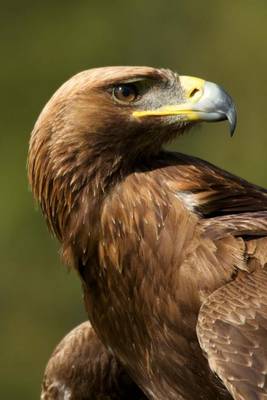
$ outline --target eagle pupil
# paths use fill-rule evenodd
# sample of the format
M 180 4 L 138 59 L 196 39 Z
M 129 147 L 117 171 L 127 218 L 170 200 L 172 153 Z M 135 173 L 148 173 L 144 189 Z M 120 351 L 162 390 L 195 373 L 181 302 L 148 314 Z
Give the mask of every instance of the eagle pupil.
M 121 91 L 124 97 L 127 97 L 131 95 L 131 93 L 132 89 L 128 86 L 125 86 L 121 88 Z

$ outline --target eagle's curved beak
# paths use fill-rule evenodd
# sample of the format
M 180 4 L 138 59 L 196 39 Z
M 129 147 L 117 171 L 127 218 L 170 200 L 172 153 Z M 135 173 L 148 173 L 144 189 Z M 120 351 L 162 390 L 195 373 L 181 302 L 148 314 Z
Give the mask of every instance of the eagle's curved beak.
M 133 112 L 133 116 L 137 117 L 154 116 L 164 116 L 181 115 L 184 121 L 204 121 L 213 122 L 227 119 L 229 121 L 231 137 L 233 135 L 236 125 L 236 110 L 232 99 L 222 87 L 214 83 L 203 80 L 202 79 L 188 76 L 180 76 L 179 80 L 184 93 L 184 102 L 176 104 L 166 105 L 154 110 L 138 111 Z

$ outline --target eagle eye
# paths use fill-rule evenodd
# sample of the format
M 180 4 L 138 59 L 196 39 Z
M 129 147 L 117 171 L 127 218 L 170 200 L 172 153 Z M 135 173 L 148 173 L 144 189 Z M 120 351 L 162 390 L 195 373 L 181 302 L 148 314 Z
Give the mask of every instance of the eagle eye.
M 131 103 L 137 99 L 138 93 L 136 86 L 137 85 L 126 83 L 128 84 L 121 84 L 117 86 L 114 87 L 112 92 L 113 98 L 117 101 L 121 103 Z

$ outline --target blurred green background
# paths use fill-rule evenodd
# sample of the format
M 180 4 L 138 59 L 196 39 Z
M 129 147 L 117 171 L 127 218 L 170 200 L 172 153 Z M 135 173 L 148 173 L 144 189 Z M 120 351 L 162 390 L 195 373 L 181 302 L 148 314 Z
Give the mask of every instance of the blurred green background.
M 182 138 L 174 145 L 176 149 L 202 157 L 263 186 L 267 186 L 267 175 L 265 167 L 267 160 L 267 132 L 265 126 L 267 87 L 266 71 L 267 67 L 267 0 L 203 1 L 154 0 L 58 1 L 35 2 L 14 0 L 9 6 L 1 4 L 0 28 L 1 32 L 0 97 L 1 107 L 0 130 L 0 155 L 2 189 L 1 196 L 1 280 L 0 297 L 1 319 L 0 340 L 1 346 L 0 399 L 38 400 L 42 374 L 47 360 L 55 344 L 73 327 L 86 318 L 83 308 L 80 286 L 77 277 L 60 264 L 57 245 L 48 233 L 41 215 L 34 205 L 28 187 L 26 175 L 26 161 L 29 136 L 34 122 L 45 103 L 59 85 L 76 72 L 96 66 L 113 65 L 148 65 L 171 68 L 181 73 L 199 76 L 222 84 L 232 95 L 237 105 L 239 121 L 236 135 L 230 140 L 225 123 L 205 125 Z

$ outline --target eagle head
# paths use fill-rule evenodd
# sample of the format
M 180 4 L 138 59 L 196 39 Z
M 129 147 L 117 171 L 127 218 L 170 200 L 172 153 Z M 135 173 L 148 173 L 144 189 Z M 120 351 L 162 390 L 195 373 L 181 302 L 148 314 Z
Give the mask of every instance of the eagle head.
M 48 102 L 41 113 L 34 127 L 30 142 L 28 167 L 30 184 L 34 194 L 41 206 L 49 225 L 59 238 L 62 239 L 62 231 L 79 200 L 81 190 L 94 180 L 94 190 L 100 187 L 103 194 L 107 185 L 118 170 L 125 170 L 140 157 L 148 157 L 159 152 L 163 144 L 195 123 L 201 121 L 229 120 L 232 133 L 234 129 L 236 120 L 235 108 L 231 99 L 222 88 L 215 84 L 196 78 L 181 76 L 169 70 L 146 67 L 107 67 L 88 70 L 75 75 L 60 87 Z

